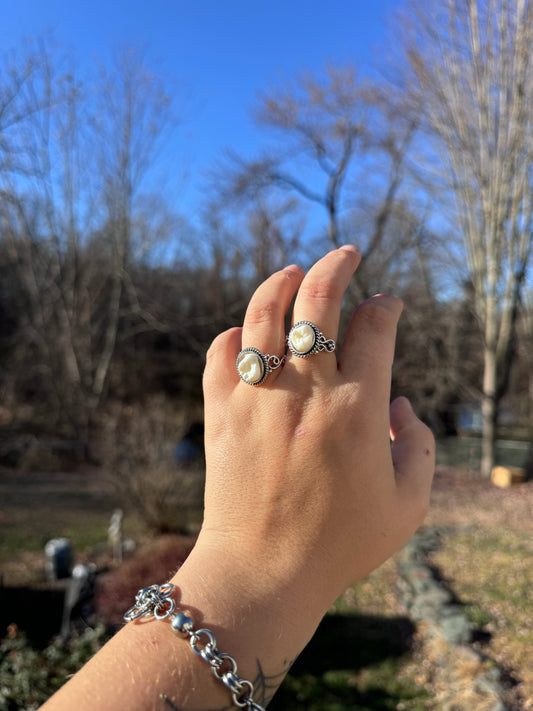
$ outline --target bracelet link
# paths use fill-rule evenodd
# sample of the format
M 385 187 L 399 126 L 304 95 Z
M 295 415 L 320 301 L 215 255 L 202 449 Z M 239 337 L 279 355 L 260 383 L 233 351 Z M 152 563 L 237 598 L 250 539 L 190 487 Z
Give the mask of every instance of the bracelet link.
M 232 698 L 235 705 L 241 708 L 250 708 L 250 706 L 253 702 L 252 697 L 254 689 L 253 685 L 250 681 L 242 680 L 237 677 L 235 680 L 232 680 L 231 688 L 232 692 Z M 248 690 L 246 694 L 244 686 L 248 686 Z
M 227 682 L 224 680 L 227 674 L 236 674 L 237 670 L 237 666 L 235 660 L 231 655 L 224 653 L 219 653 L 218 657 L 221 663 L 217 667 L 213 667 L 212 671 L 215 677 L 227 685 Z M 228 662 L 231 668 L 226 671 L 219 671 L 224 667 L 225 662 Z
M 124 615 L 125 621 L 131 621 L 143 616 L 152 616 L 157 619 L 165 619 L 169 617 L 172 629 L 183 638 L 188 638 L 192 650 L 209 664 L 214 676 L 228 688 L 234 705 L 249 711 L 265 711 L 264 707 L 253 701 L 254 686 L 249 680 L 241 679 L 237 673 L 237 663 L 231 655 L 218 651 L 215 635 L 208 629 L 195 630 L 192 618 L 183 612 L 174 613 L 175 603 L 171 596 L 175 586 L 169 582 L 163 585 L 153 585 L 138 591 L 134 604 Z M 226 671 L 221 671 L 225 665 Z

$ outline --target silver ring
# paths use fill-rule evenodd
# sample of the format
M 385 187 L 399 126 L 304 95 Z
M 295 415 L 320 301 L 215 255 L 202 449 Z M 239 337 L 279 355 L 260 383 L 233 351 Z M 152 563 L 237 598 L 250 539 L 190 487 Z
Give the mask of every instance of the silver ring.
M 249 385 L 256 386 L 262 384 L 270 373 L 282 365 L 285 360 L 285 354 L 281 358 L 274 355 L 264 354 L 256 348 L 252 347 L 248 347 L 240 351 L 237 357 L 236 364 L 237 371 L 242 381 Z
M 335 352 L 336 344 L 333 339 L 327 339 L 319 330 L 315 324 L 309 321 L 298 321 L 291 329 L 287 338 L 288 347 L 293 355 L 302 358 L 306 358 L 314 354 L 324 350 L 328 352 Z

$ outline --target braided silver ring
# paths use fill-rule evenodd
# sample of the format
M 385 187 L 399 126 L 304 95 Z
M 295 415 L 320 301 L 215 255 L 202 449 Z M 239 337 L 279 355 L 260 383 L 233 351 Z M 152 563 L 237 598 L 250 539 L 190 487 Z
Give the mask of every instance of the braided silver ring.
M 321 351 L 333 352 L 337 346 L 333 339 L 327 339 L 319 330 L 315 324 L 309 321 L 298 321 L 291 329 L 287 338 L 288 346 L 292 354 L 300 358 L 306 358 Z
M 268 375 L 283 364 L 285 360 L 285 354 L 281 358 L 274 355 L 264 354 L 256 348 L 252 347 L 248 347 L 240 351 L 237 357 L 236 364 L 238 374 L 242 381 L 249 385 L 256 386 L 264 382 Z

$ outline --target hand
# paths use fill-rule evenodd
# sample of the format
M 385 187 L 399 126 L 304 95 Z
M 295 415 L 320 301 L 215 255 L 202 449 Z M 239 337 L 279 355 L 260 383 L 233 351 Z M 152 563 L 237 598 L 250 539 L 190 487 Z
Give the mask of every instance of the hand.
M 293 321 L 308 320 L 316 324 L 325 337 L 337 339 L 342 298 L 361 257 L 354 248 L 346 247 L 329 253 L 306 274 L 294 265 L 268 278 L 253 294 L 242 326 L 219 335 L 208 352 L 204 381 L 207 473 L 205 518 L 199 544 L 225 558 L 246 584 L 277 594 L 281 588 L 286 599 L 292 599 L 291 615 L 303 605 L 320 617 L 345 588 L 377 567 L 407 541 L 426 514 L 434 465 L 434 440 L 429 430 L 416 417 L 406 399 L 400 398 L 389 406 L 391 373 L 397 323 L 403 307 L 399 298 L 379 294 L 359 306 L 351 318 L 337 364 L 336 353 L 321 352 L 304 359 L 289 355 L 283 368 L 275 369 L 263 384 L 253 387 L 241 381 L 234 365 L 240 349 L 253 345 L 264 353 L 280 355 L 285 352 L 284 317 L 296 292 Z
M 191 612 L 197 625 L 204 624 L 215 634 L 221 649 L 236 656 L 241 679 L 253 680 L 253 700 L 264 707 L 334 599 L 349 585 L 379 565 L 408 539 L 426 513 L 434 463 L 434 443 L 430 431 L 417 419 L 405 398 L 398 399 L 388 408 L 396 326 L 403 306 L 395 297 L 379 295 L 362 304 L 353 314 L 338 360 L 333 352 L 320 352 L 306 359 L 289 356 L 284 367 L 274 370 L 263 384 L 254 388 L 240 380 L 234 363 L 241 348 L 251 346 L 280 357 L 285 351 L 284 317 L 296 292 L 293 321 L 312 320 L 327 338 L 336 339 L 343 294 L 360 259 L 356 250 L 346 246 L 327 255 L 306 274 L 293 266 L 275 274 L 260 286 L 250 302 L 242 329 L 232 329 L 217 338 L 209 351 L 204 378 L 207 470 L 205 520 L 195 549 L 173 577 L 179 608 Z M 192 711 L 228 708 L 228 692 L 184 640 L 176 639 L 168 624 L 156 620 L 153 624 L 129 623 L 67 684 L 46 704 L 47 711 L 127 708 L 136 711 L 169 707 Z

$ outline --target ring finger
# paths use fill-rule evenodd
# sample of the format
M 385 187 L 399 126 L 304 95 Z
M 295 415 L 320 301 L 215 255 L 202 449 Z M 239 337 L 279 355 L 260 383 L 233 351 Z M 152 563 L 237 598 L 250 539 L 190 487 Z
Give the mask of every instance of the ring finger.
M 253 295 L 248 306 L 244 320 L 242 334 L 242 349 L 256 349 L 263 354 L 282 358 L 285 351 L 285 333 L 284 320 L 292 299 L 304 277 L 304 272 L 298 266 L 289 266 L 283 270 L 275 273 L 259 286 Z M 243 374 L 238 367 L 242 378 L 247 382 L 254 382 L 248 379 L 248 374 Z M 254 356 L 254 350 L 248 351 L 253 364 Z

